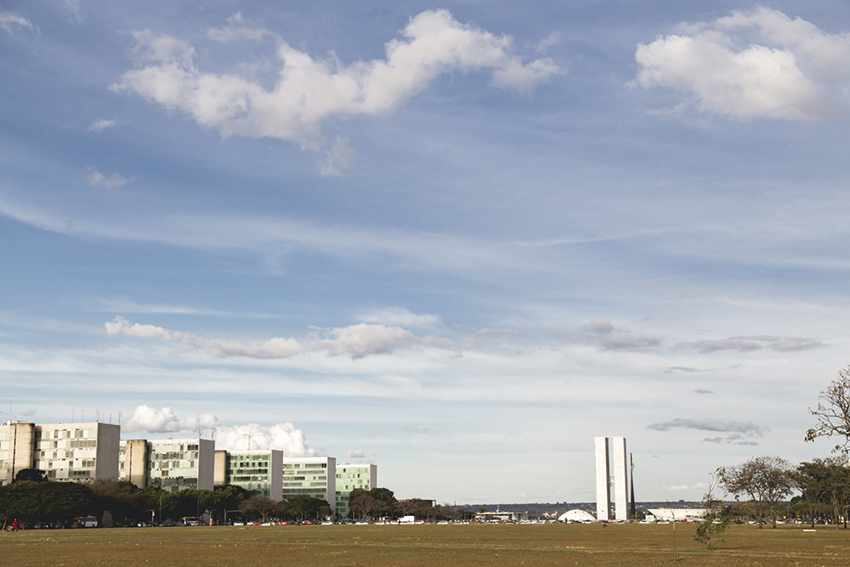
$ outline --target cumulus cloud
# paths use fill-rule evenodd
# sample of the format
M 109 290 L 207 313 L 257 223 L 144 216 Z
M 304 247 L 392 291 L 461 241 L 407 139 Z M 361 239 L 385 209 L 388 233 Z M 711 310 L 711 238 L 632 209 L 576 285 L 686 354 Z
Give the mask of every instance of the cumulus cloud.
M 14 12 L 0 11 L 0 28 L 10 33 L 17 29 L 28 29 L 32 30 L 35 29 L 32 23 L 24 17 Z
M 549 47 L 560 44 L 561 42 L 561 34 L 557 31 L 552 31 L 550 35 L 545 38 L 538 43 L 536 50 L 539 53 L 545 53 Z
M 306 438 L 304 432 L 296 427 L 290 422 L 283 422 L 269 427 L 253 424 L 229 427 L 223 426 L 217 427 L 215 431 L 216 447 L 220 449 L 231 451 L 237 451 L 261 449 L 268 449 L 283 450 L 284 458 L 291 457 L 304 457 L 315 456 L 315 450 L 306 445 Z
M 105 187 L 109 189 L 116 189 L 122 187 L 132 180 L 132 178 L 127 178 L 117 173 L 114 173 L 108 177 L 104 175 L 94 168 L 90 168 L 90 172 L 87 178 L 89 184 L 94 187 Z
M 223 28 L 211 28 L 207 30 L 206 35 L 209 39 L 226 45 L 235 41 L 261 41 L 267 36 L 273 36 L 274 34 L 264 28 L 254 26 L 245 20 L 240 12 L 236 12 L 235 14 L 227 19 L 227 26 Z
M 96 132 L 100 132 L 106 129 L 110 128 L 116 124 L 116 120 L 109 120 L 97 118 L 88 128 L 88 131 Z
M 701 110 L 737 120 L 748 120 L 759 117 L 790 120 L 811 120 L 827 118 L 848 110 L 848 81 L 850 77 L 850 33 L 830 34 L 799 18 L 792 19 L 777 10 L 760 7 L 752 11 L 734 11 L 729 16 L 712 21 L 694 24 L 680 24 L 677 33 L 661 37 L 648 44 L 638 44 L 635 57 L 639 67 L 635 83 L 645 88 L 668 87 L 690 95 Z
M 751 422 L 708 420 L 696 420 L 677 418 L 667 422 L 651 424 L 646 428 L 665 432 L 674 429 L 689 429 L 719 433 L 724 433 L 725 435 L 703 439 L 704 442 L 719 443 L 728 443 L 738 445 L 757 445 L 754 439 L 762 437 L 770 429 L 758 426 Z
M 303 148 L 319 151 L 326 145 L 322 132 L 322 122 L 330 118 L 388 114 L 427 88 L 443 72 L 491 69 L 493 86 L 526 91 L 561 70 L 549 57 L 525 63 L 511 52 L 512 39 L 508 36 L 497 36 L 473 26 L 458 23 L 447 10 L 429 10 L 414 16 L 402 32 L 404 39 L 393 39 L 386 44 L 386 59 L 360 61 L 344 66 L 333 53 L 326 59 L 315 58 L 277 38 L 277 53 L 281 66 L 277 82 L 270 91 L 254 81 L 229 73 L 218 74 L 201 71 L 194 62 L 195 49 L 185 41 L 146 30 L 133 33 L 137 44 L 131 51 L 139 66 L 121 75 L 121 82 L 111 85 L 111 90 L 133 92 L 149 100 L 189 115 L 201 126 L 218 130 L 224 136 L 268 137 L 292 141 Z M 210 30 L 207 36 L 225 43 L 234 39 L 259 39 L 266 32 L 244 26 L 240 14 L 230 19 L 228 28 Z M 321 167 L 328 174 L 335 175 L 353 155 L 343 146 L 331 150 Z
M 126 423 L 121 425 L 123 430 L 128 432 L 143 431 L 154 433 L 189 431 L 196 431 L 200 429 L 216 429 L 220 424 L 215 415 L 209 413 L 201 412 L 197 416 L 182 420 L 177 417 L 170 407 L 165 407 L 161 409 L 157 409 L 144 405 L 140 405 L 135 410 L 133 417 Z
M 415 340 L 413 333 L 399 327 L 363 323 L 339 328 L 315 328 L 313 334 L 301 340 L 290 338 L 275 338 L 259 341 L 243 341 L 232 339 L 208 338 L 193 334 L 174 331 L 161 327 L 131 323 L 121 316 L 116 316 L 113 321 L 104 324 L 108 336 L 123 336 L 156 339 L 181 343 L 184 351 L 202 351 L 215 358 L 242 357 L 258 359 L 282 359 L 310 352 L 323 352 L 331 356 L 346 355 L 354 359 L 373 355 L 386 354 L 410 347 Z
M 821 341 L 811 338 L 771 336 L 767 335 L 759 335 L 757 336 L 749 336 L 733 337 L 725 339 L 707 340 L 692 342 L 681 342 L 674 345 L 674 350 L 685 350 L 690 349 L 697 350 L 703 353 L 712 353 L 717 351 L 730 350 L 741 352 L 748 352 L 760 350 L 769 350 L 777 352 L 791 352 L 809 350 L 823 347 L 824 345 Z

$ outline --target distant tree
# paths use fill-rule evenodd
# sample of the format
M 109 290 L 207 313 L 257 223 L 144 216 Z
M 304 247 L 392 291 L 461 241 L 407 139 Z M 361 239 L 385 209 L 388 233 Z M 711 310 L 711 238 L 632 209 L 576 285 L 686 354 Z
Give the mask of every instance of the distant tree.
M 766 510 L 770 512 L 774 529 L 776 525 L 776 516 L 780 502 L 793 491 L 794 483 L 792 479 L 790 463 L 778 457 L 769 456 L 753 458 L 735 467 L 721 467 L 716 471 L 721 484 L 727 492 L 736 496 L 745 495 L 749 497 L 757 516 L 759 528 L 761 529 Z
M 98 500 L 99 506 L 110 513 L 115 524 L 124 524 L 130 521 L 135 521 L 137 516 L 146 515 L 147 502 L 142 492 L 133 484 L 127 481 L 99 479 L 88 485 Z
M 38 469 L 30 468 L 19 470 L 15 476 L 14 481 L 26 481 L 43 482 L 47 481 L 47 472 Z
M 805 437 L 805 441 L 813 441 L 820 437 L 829 437 L 838 436 L 843 438 L 843 442 L 835 446 L 833 451 L 846 450 L 850 439 L 850 366 L 838 371 L 838 377 L 832 382 L 828 388 L 820 393 L 817 408 L 813 410 L 809 408 L 810 413 L 818 418 L 817 426 L 808 430 Z
M 831 459 L 814 459 L 813 461 L 801 463 L 791 475 L 797 489 L 801 492 L 801 502 L 805 504 L 807 515 L 813 528 L 814 527 L 815 517 L 824 497 L 829 493 L 831 486 L 830 478 L 834 471 L 833 467 L 836 463 Z
M 326 500 L 310 497 L 299 497 L 280 503 L 277 508 L 277 513 L 284 518 L 298 521 L 313 520 L 329 517 L 332 512 L 329 504 Z
M 274 511 L 277 505 L 277 502 L 265 496 L 254 495 L 248 498 L 239 504 L 239 510 L 244 514 L 250 517 L 255 517 L 260 516 L 263 522 L 265 523 L 268 515 Z
M 76 483 L 23 481 L 16 482 L 0 487 L 0 513 L 7 518 L 16 518 L 22 521 L 66 523 L 75 517 L 98 513 L 99 509 L 94 495 L 88 486 Z

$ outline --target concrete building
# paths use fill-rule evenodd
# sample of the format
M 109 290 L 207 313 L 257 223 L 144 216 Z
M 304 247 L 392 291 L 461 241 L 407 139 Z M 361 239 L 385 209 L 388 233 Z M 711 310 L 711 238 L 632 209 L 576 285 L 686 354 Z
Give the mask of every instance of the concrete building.
M 170 492 L 192 489 L 212 490 L 214 486 L 214 471 L 215 445 L 214 441 L 201 439 L 165 440 L 142 440 L 122 440 L 119 455 L 120 479 L 131 481 L 140 488 L 155 486 Z M 144 480 L 142 483 L 141 474 L 144 470 Z
M 297 458 L 285 458 L 283 465 L 282 488 L 282 498 L 286 500 L 304 496 L 326 500 L 335 514 L 336 508 L 336 459 L 332 457 L 301 457 Z
M 628 520 L 628 484 L 626 442 L 625 437 L 595 437 L 596 484 L 597 504 L 597 520 L 606 521 L 611 519 L 611 504 L 613 496 L 614 508 L 614 520 Z M 613 468 L 613 477 L 611 474 Z
M 354 464 L 342 463 L 336 467 L 336 512 L 341 517 L 347 517 L 349 512 L 349 496 L 352 491 L 356 489 L 370 490 L 377 487 L 377 465 L 373 464 Z
M 76 481 L 80 482 L 118 478 L 118 451 L 120 436 L 120 426 L 103 423 L 37 424 L 11 421 L 0 427 L 0 485 L 10 483 L 21 469 L 33 468 L 45 471 L 50 481 Z
M 278 501 L 282 499 L 283 493 L 283 452 L 279 450 L 253 450 L 237 452 L 216 451 L 215 460 L 215 471 L 216 485 L 222 484 L 238 486 L 246 490 L 253 495 L 265 496 Z

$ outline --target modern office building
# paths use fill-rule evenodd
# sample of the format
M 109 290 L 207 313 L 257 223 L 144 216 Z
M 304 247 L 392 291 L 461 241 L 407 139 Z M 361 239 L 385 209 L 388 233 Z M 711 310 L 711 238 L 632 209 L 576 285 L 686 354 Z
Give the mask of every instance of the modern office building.
M 356 489 L 370 490 L 377 487 L 377 465 L 373 464 L 354 464 L 342 463 L 336 467 L 336 512 L 341 517 L 347 517 L 349 512 L 349 497 L 351 492 Z
M 278 450 L 252 450 L 236 452 L 216 451 L 215 460 L 215 473 L 216 485 L 232 485 L 241 487 L 253 495 L 265 496 L 278 501 L 282 499 L 283 479 L 283 452 Z
M 89 481 L 118 478 L 118 451 L 120 436 L 120 426 L 103 423 L 37 424 L 11 421 L 0 427 L 0 485 L 10 483 L 21 469 L 33 468 L 45 471 L 50 481 Z
M 297 458 L 285 458 L 283 464 L 282 489 L 282 498 L 288 500 L 303 496 L 319 498 L 327 501 L 335 514 L 336 508 L 336 459 L 332 457 L 299 457 Z
M 211 440 L 197 439 L 184 439 L 144 440 L 122 440 L 119 452 L 120 479 L 131 481 L 140 488 L 155 486 L 170 492 L 192 489 L 201 489 L 212 490 L 214 486 L 214 472 L 215 442 Z M 144 481 L 141 483 L 141 473 L 144 469 Z
M 596 482 L 597 504 L 597 520 L 610 520 L 612 495 L 613 488 L 614 513 L 614 520 L 628 520 L 628 489 L 626 441 L 624 437 L 595 437 L 595 444 Z M 613 468 L 613 476 L 610 474 Z

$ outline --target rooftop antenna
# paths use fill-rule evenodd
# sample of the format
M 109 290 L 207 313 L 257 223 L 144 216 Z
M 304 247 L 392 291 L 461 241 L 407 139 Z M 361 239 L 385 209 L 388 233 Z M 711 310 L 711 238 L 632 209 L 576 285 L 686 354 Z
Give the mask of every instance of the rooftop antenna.
M 118 415 L 118 425 L 120 428 L 121 422 L 122 412 L 119 412 Z
M 73 424 L 74 420 L 74 408 L 72 408 L 72 419 L 71 421 Z

